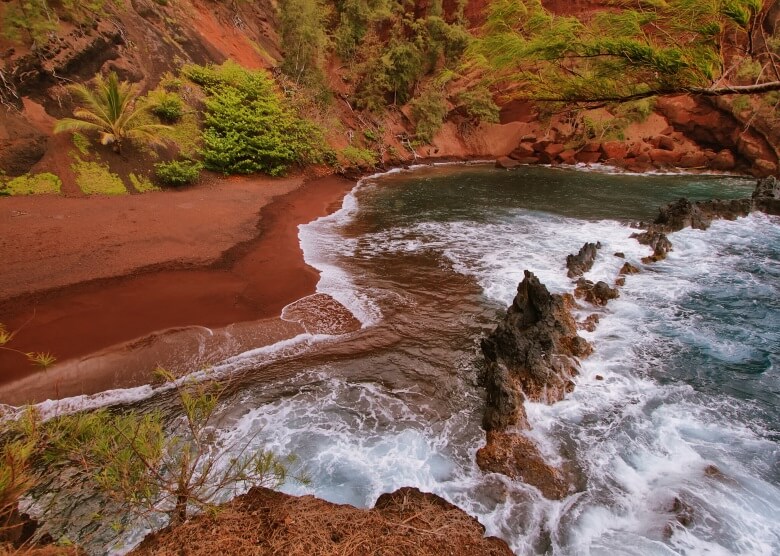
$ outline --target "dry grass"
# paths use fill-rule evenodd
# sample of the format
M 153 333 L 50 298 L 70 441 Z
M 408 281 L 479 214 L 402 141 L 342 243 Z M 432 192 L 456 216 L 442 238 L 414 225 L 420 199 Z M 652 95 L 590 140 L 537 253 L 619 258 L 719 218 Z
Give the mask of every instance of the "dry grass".
M 484 529 L 474 518 L 438 497 L 405 487 L 390 495 L 382 495 L 373 510 L 362 510 L 346 505 L 335 505 L 310 496 L 294 497 L 265 489 L 255 489 L 221 509 L 216 516 L 200 516 L 173 530 L 166 530 L 147 539 L 133 554 L 140 555 L 157 555 L 180 554 L 210 556 L 214 554 L 309 556 L 404 556 L 411 555 L 496 556 L 513 554 L 502 540 L 484 537 Z

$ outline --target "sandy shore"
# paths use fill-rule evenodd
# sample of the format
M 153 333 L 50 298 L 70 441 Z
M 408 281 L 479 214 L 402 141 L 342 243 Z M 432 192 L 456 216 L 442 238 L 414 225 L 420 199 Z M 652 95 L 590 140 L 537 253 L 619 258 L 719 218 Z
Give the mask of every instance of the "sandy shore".
M 4 265 L 0 281 L 0 322 L 18 332 L 10 345 L 21 351 L 53 352 L 61 363 L 45 373 L 35 372 L 20 354 L 0 351 L 0 402 L 20 403 L 20 384 L 25 383 L 24 401 L 98 392 L 107 388 L 123 387 L 148 382 L 147 371 L 139 373 L 132 353 L 139 344 L 131 341 L 165 329 L 218 329 L 235 323 L 269 321 L 267 341 L 293 336 L 303 329 L 277 321 L 282 307 L 315 291 L 318 273 L 303 262 L 296 227 L 339 208 L 343 195 L 355 185 L 350 180 L 332 176 L 306 181 L 302 176 L 284 179 L 229 179 L 186 190 L 116 198 L 0 198 L 0 252 Z M 153 367 L 155 349 L 149 348 L 143 368 Z M 192 334 L 172 334 L 188 338 L 180 342 L 182 348 L 192 341 Z M 96 352 L 124 343 L 121 348 L 95 356 Z M 57 381 L 56 393 L 46 387 Z

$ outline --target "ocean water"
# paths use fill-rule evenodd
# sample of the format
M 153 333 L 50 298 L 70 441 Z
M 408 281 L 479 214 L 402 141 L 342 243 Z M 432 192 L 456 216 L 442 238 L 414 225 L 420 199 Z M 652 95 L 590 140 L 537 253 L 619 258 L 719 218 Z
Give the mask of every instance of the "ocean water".
M 299 456 L 312 478 L 312 486 L 287 485 L 288 492 L 313 494 L 337 502 L 369 507 L 381 493 L 409 484 L 441 495 L 480 519 L 489 534 L 504 538 L 517 554 L 780 554 L 780 219 L 757 214 L 734 222 L 718 221 L 708 231 L 686 230 L 670 235 L 675 248 L 666 261 L 648 266 L 639 261 L 650 252 L 631 238 L 631 221 L 652 220 L 659 205 L 685 195 L 691 199 L 744 197 L 752 191 L 753 181 L 722 177 L 609 175 L 548 169 L 505 172 L 483 167 L 437 167 L 363 180 L 337 213 L 300 228 L 306 260 L 323 273 L 319 288 L 348 307 L 364 325 L 362 331 L 298 362 L 299 373 L 273 388 L 246 386 L 241 395 L 241 410 L 224 433 L 226 442 L 240 445 L 242 438 Z M 643 272 L 629 277 L 620 297 L 604 309 L 583 308 L 579 317 L 598 311 L 602 319 L 596 331 L 584 334 L 596 351 L 584 364 L 575 392 L 557 405 L 529 404 L 532 433 L 550 461 L 576 469 L 577 491 L 561 502 L 547 501 L 534 488 L 498 475 L 481 473 L 473 456 L 484 440 L 480 424 L 484 393 L 476 381 L 481 361 L 477 344 L 511 301 L 524 269 L 533 270 L 553 292 L 572 291 L 563 261 L 586 241 L 600 241 L 603 246 L 588 279 L 613 281 L 624 261 L 613 254 L 620 251 Z
M 235 394 L 224 402 L 217 437 L 225 459 L 248 445 L 297 455 L 312 484 L 287 483 L 285 492 L 313 494 L 335 502 L 370 508 L 380 494 L 408 485 L 439 494 L 479 519 L 489 534 L 504 538 L 517 554 L 729 554 L 772 555 L 780 552 L 780 219 L 757 214 L 731 222 L 718 220 L 708 231 L 686 230 L 669 235 L 674 247 L 667 260 L 649 266 L 640 262 L 650 251 L 631 238 L 631 222 L 652 220 L 659 205 L 683 196 L 694 199 L 749 197 L 753 181 L 729 177 L 612 175 L 546 168 L 524 168 L 510 173 L 485 166 L 440 166 L 392 173 L 363 180 L 344 201 L 342 210 L 299 228 L 306 261 L 322 272 L 318 292 L 336 298 L 362 323 L 361 330 L 340 336 L 310 335 L 234 358 L 215 370 L 237 375 Z M 493 328 L 512 299 L 524 269 L 534 271 L 553 293 L 573 290 L 563 263 L 587 241 L 603 243 L 589 279 L 613 282 L 624 259 L 642 268 L 641 274 L 628 276 L 619 298 L 603 308 L 582 307 L 579 319 L 596 311 L 602 318 L 595 332 L 582 332 L 596 352 L 584 362 L 573 393 L 557 405 L 527 404 L 532 435 L 549 461 L 574 470 L 577 490 L 561 501 L 546 500 L 534 487 L 477 469 L 473 456 L 485 440 L 480 425 L 485 395 L 477 380 L 481 364 L 478 339 Z M 142 536 L 138 530 L 124 542 L 128 547 Z

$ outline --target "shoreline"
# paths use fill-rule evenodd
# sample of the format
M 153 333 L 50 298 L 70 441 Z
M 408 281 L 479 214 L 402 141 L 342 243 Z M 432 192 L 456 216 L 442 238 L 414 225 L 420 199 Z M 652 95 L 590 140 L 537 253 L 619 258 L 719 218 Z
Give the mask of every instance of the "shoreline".
M 200 263 L 179 257 L 166 263 L 145 265 L 118 276 L 90 279 L 60 287 L 36 291 L 0 300 L 0 319 L 11 331 L 23 325 L 13 342 L 22 351 L 50 351 L 59 358 L 56 365 L 44 373 L 30 366 L 22 355 L 0 351 L 0 368 L 15 359 L 16 368 L 0 377 L 0 402 L 16 405 L 73 397 L 147 385 L 152 381 L 151 371 L 159 365 L 178 374 L 198 370 L 250 349 L 277 343 L 307 332 L 305 323 L 281 320 L 282 308 L 315 293 L 320 273 L 305 262 L 298 238 L 298 226 L 337 211 L 345 195 L 362 179 L 431 166 L 492 164 L 484 158 L 428 158 L 374 172 L 364 172 L 347 178 L 331 174 L 321 177 L 296 176 L 280 180 L 258 177 L 238 182 L 259 187 L 287 182 L 290 189 L 274 196 L 273 191 L 255 212 L 253 231 L 249 238 L 236 241 L 213 260 Z M 555 165 L 562 170 L 626 173 L 600 164 L 590 167 Z M 21 317 L 40 304 L 45 308 L 26 324 Z M 217 188 L 222 192 L 239 180 L 221 180 Z M 93 332 L 89 334 L 73 334 L 74 330 Z M 47 342 L 38 342 L 37 337 L 47 337 Z M 174 196 L 183 192 L 160 192 Z
M 254 212 L 254 231 L 248 239 L 240 240 L 221 252 L 217 259 L 200 264 L 177 257 L 167 263 L 148 265 L 119 276 L 88 280 L 61 287 L 16 296 L 0 301 L 0 319 L 11 331 L 18 330 L 11 347 L 23 352 L 40 351 L 56 354 L 59 362 L 44 373 L 30 366 L 21 354 L 0 351 L 0 367 L 7 369 L 0 379 L 0 402 L 38 402 L 54 396 L 60 398 L 94 393 L 113 388 L 135 386 L 151 382 L 149 372 L 166 359 L 157 348 L 171 342 L 170 335 L 181 337 L 178 348 L 204 347 L 204 342 L 191 343 L 205 329 L 209 338 L 223 336 L 234 348 L 248 342 L 256 347 L 259 335 L 272 343 L 303 332 L 302 326 L 279 319 L 283 307 L 315 292 L 320 273 L 306 264 L 298 240 L 298 226 L 335 211 L 356 182 L 331 174 L 313 179 L 297 178 L 298 183 L 287 183 L 288 190 L 254 199 L 261 204 Z M 137 347 L 147 350 L 148 372 L 138 371 L 141 362 L 131 365 Z M 257 330 L 237 341 L 235 329 L 248 322 L 262 323 Z M 259 188 L 273 180 L 261 178 L 247 182 Z M 228 179 L 218 187 L 218 192 L 232 185 Z M 135 372 L 123 372 L 134 366 Z

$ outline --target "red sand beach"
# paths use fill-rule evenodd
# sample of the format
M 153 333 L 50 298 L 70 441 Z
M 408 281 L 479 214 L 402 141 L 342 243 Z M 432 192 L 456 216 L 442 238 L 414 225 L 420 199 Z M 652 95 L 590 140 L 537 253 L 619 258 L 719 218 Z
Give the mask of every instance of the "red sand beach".
M 0 350 L 0 402 L 14 403 L 81 394 L 146 383 L 156 363 L 166 363 L 156 346 L 135 362 L 131 352 L 154 341 L 127 343 L 155 332 L 180 327 L 217 329 L 236 323 L 269 320 L 261 339 L 255 330 L 247 340 L 260 346 L 302 332 L 302 327 L 277 319 L 283 306 L 314 292 L 319 274 L 303 262 L 296 227 L 337 209 L 354 182 L 333 176 L 309 180 L 300 176 L 285 179 L 253 178 L 219 180 L 186 190 L 109 198 L 17 197 L 0 199 L 0 257 L 4 263 L 0 279 L 0 320 L 10 331 L 18 330 L 9 346 L 22 352 L 41 351 L 55 354 L 59 363 L 47 372 L 37 371 L 18 353 Z M 85 366 L 78 359 L 121 343 L 123 356 L 105 352 Z M 182 348 L 193 341 L 191 335 L 180 344 Z

